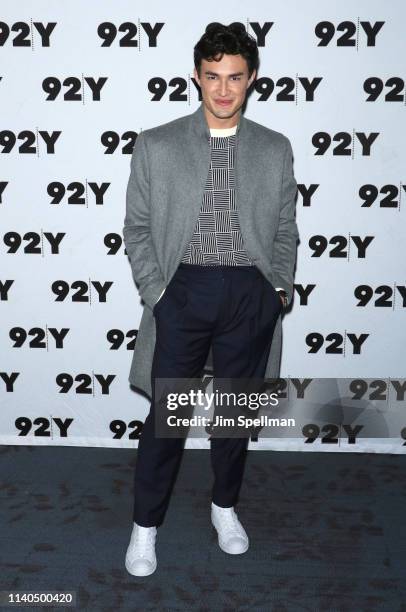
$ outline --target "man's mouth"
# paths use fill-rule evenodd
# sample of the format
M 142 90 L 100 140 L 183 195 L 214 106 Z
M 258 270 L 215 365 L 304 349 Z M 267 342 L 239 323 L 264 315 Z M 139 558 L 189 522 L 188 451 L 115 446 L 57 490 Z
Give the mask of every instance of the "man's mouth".
M 214 101 L 219 105 L 223 106 L 227 106 L 231 104 L 232 102 L 232 100 L 226 100 L 218 99 Z

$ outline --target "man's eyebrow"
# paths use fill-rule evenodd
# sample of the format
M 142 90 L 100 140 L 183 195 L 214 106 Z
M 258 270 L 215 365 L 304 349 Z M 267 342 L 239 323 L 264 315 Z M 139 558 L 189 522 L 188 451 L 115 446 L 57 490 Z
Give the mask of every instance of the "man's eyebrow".
M 213 71 L 207 70 L 203 72 L 205 73 L 203 74 L 208 75 L 212 75 L 216 76 L 219 74 Z M 244 75 L 244 72 L 238 72 L 236 73 L 232 73 L 226 76 L 240 76 Z

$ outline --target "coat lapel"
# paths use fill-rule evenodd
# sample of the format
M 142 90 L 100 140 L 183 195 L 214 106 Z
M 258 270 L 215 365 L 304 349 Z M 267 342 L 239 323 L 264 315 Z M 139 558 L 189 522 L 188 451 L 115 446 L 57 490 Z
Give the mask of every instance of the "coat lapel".
M 189 117 L 188 129 L 181 135 L 185 168 L 188 170 L 184 173 L 184 179 L 185 191 L 189 205 L 188 210 L 184 211 L 185 215 L 185 233 L 189 241 L 194 230 L 201 207 L 203 194 L 206 184 L 210 163 L 210 132 L 201 106 L 193 113 Z M 186 248 L 187 244 L 182 246 Z

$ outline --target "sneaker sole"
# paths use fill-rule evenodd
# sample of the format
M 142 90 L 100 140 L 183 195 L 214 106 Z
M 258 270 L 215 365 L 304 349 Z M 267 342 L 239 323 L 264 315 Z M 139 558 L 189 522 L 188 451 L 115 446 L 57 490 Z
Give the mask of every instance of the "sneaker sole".
M 127 558 L 125 561 L 125 567 L 128 573 L 133 576 L 140 577 L 145 577 L 150 575 L 154 573 L 157 567 L 157 563 L 156 561 L 153 567 L 152 570 L 146 573 L 141 574 L 137 573 L 134 573 L 130 568 L 127 562 Z
M 213 528 L 217 536 L 218 544 L 221 550 L 227 554 L 236 555 L 245 553 L 248 550 L 249 546 L 249 542 L 247 542 L 243 550 L 237 552 L 233 551 L 227 549 L 226 545 L 222 544 L 217 530 L 214 524 L 212 523 Z
M 219 540 L 218 541 L 219 547 L 220 547 L 222 551 L 228 554 L 235 555 L 241 554 L 245 553 L 248 549 L 249 547 L 249 543 L 247 543 L 244 549 L 240 551 L 237 552 L 229 550 L 223 545 L 221 544 Z

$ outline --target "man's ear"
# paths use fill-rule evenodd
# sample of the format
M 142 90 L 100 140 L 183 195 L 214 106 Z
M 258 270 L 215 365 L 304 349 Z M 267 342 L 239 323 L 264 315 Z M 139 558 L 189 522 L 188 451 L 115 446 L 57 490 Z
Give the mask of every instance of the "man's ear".
M 194 67 L 194 76 L 195 80 L 199 83 L 200 80 L 197 72 L 196 67 Z

